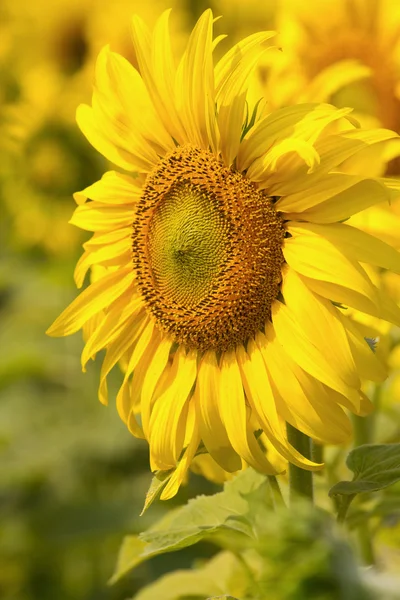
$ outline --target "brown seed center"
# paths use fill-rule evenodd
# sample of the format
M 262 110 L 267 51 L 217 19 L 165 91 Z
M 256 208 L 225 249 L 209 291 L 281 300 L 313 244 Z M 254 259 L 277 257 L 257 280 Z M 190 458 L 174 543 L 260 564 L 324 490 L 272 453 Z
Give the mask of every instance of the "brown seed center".
M 264 327 L 270 317 L 271 305 L 279 293 L 283 263 L 282 244 L 284 236 L 283 223 L 270 198 L 242 175 L 227 168 L 211 153 L 189 146 L 183 146 L 166 156 L 148 177 L 138 204 L 133 229 L 133 257 L 139 289 L 149 312 L 154 316 L 159 326 L 179 343 L 203 351 L 207 350 L 226 351 L 246 341 Z

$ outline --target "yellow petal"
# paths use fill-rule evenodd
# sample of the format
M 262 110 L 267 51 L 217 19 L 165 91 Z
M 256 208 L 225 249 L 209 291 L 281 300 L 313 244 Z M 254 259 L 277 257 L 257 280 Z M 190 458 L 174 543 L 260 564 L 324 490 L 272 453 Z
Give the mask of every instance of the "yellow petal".
M 326 443 L 340 443 L 346 440 L 351 433 L 350 423 L 342 409 L 334 401 L 326 402 L 327 393 L 323 393 L 322 384 L 302 370 L 287 354 L 277 340 L 271 324 L 266 328 L 266 335 L 261 333 L 257 334 L 256 341 L 263 355 L 265 363 L 271 376 L 271 382 L 275 387 L 274 392 L 277 402 L 278 410 L 287 421 L 314 439 Z
M 141 408 L 143 428 L 147 438 L 149 435 L 149 427 L 153 396 L 157 385 L 168 364 L 168 360 L 173 342 L 169 337 L 164 336 L 157 346 L 153 354 L 147 363 L 141 391 Z
M 108 306 L 125 292 L 133 283 L 135 276 L 130 266 L 129 267 L 113 272 L 92 284 L 81 293 L 63 312 L 54 322 L 52 326 L 48 329 L 47 334 L 55 337 L 69 335 L 81 329 L 84 323 L 101 310 Z
M 187 401 L 196 378 L 197 370 L 197 351 L 191 351 L 187 354 L 182 345 L 175 354 L 168 376 L 163 393 L 155 401 L 150 419 L 149 432 L 149 439 L 152 469 L 156 468 L 163 470 L 174 468 L 180 456 L 184 443 L 188 405 Z
M 189 140 L 182 124 L 180 116 L 176 106 L 174 86 L 175 82 L 175 68 L 171 48 L 171 44 L 168 24 L 170 9 L 161 15 L 154 29 L 153 38 L 143 21 L 136 14 L 132 20 L 132 34 L 135 51 L 139 66 L 139 70 L 155 108 L 165 128 L 179 144 L 186 144 Z
M 325 68 L 317 74 L 307 87 L 301 94 L 299 98 L 299 102 L 323 102 L 327 101 L 338 91 L 342 88 L 356 81 L 369 77 L 371 73 L 371 69 L 357 60 L 349 59 L 341 60 Z
M 315 234 L 328 240 L 345 255 L 350 257 L 354 260 L 378 266 L 387 269 L 396 273 L 400 273 L 400 253 L 389 245 L 374 237 L 360 230 L 345 224 L 335 223 L 337 224 L 322 225 L 307 223 L 289 223 L 287 226 L 289 232 L 293 235 L 311 235 Z
M 347 385 L 325 357 L 325 352 L 328 347 L 329 341 L 321 348 L 315 347 L 306 336 L 295 317 L 287 307 L 283 304 L 276 302 L 272 308 L 272 319 L 278 342 L 281 344 L 285 351 L 292 359 L 296 363 L 305 371 L 323 383 L 350 399 L 356 410 L 358 410 L 360 402 L 360 398 L 358 392 Z
M 200 440 L 199 428 L 196 419 L 193 403 L 189 403 L 188 422 L 186 433 L 190 441 L 184 452 L 183 456 L 180 460 L 177 467 L 162 492 L 160 498 L 162 500 L 166 500 L 172 498 L 177 492 L 181 484 L 184 479 L 194 457 L 196 453 Z M 193 413 L 193 417 L 191 419 L 191 413 Z
M 129 292 L 129 294 L 124 294 L 108 307 L 106 312 L 98 326 L 93 332 L 87 341 L 82 353 L 81 362 L 83 371 L 88 360 L 94 356 L 99 351 L 104 348 L 118 336 L 122 329 L 126 328 L 126 322 L 132 317 L 137 316 L 143 307 L 143 300 L 138 294 Z
M 134 332 L 140 329 L 140 323 L 135 315 L 127 320 L 123 329 L 115 339 L 108 345 L 105 357 L 103 361 L 100 375 L 99 392 L 98 390 L 99 399 L 102 404 L 108 404 L 107 376 L 124 354 L 132 345 L 135 340 Z
M 113 171 L 108 171 L 103 175 L 101 179 L 83 190 L 74 194 L 74 198 L 78 205 L 85 203 L 86 199 L 89 199 L 108 204 L 135 204 L 140 197 L 141 193 L 141 189 L 137 184 L 133 177 Z
M 352 109 L 337 109 L 327 104 L 311 104 L 306 104 L 286 107 L 275 111 L 258 122 L 245 137 L 240 147 L 237 163 L 238 169 L 242 171 L 248 168 L 255 159 L 265 154 L 273 144 L 281 140 L 293 137 L 307 141 L 313 144 L 322 131 L 331 122 L 344 117 L 350 113 Z
M 261 56 L 268 49 L 263 44 L 276 34 L 272 32 L 262 32 L 251 35 L 237 44 L 226 53 L 217 64 L 215 69 L 216 87 L 217 93 L 216 98 L 218 109 L 218 123 L 221 136 L 221 154 L 226 165 L 231 165 L 238 152 L 242 134 L 247 92 L 252 74 L 258 63 Z
M 172 150 L 175 146 L 172 138 L 167 132 L 163 126 L 153 106 L 148 92 L 141 76 L 135 68 L 124 58 L 118 54 L 110 51 L 107 47 L 104 52 L 106 53 L 104 76 L 105 80 L 104 84 L 110 88 L 116 90 L 117 95 L 122 107 L 131 127 L 143 136 L 144 141 L 151 144 L 154 149 L 165 151 Z
M 135 346 L 127 366 L 125 378 L 128 378 L 131 374 L 134 371 L 151 341 L 153 334 L 155 330 L 155 323 L 153 319 L 149 319 L 138 340 Z
M 132 372 L 126 370 L 128 365 L 125 366 L 125 376 L 122 384 L 117 394 L 116 403 L 117 410 L 121 419 L 128 424 L 130 411 L 138 412 L 137 409 L 140 405 L 140 397 L 141 387 L 147 367 L 149 361 L 157 347 L 160 341 L 160 335 L 157 330 L 153 329 L 151 337 L 143 351 L 142 355 L 135 368 L 132 381 L 131 378 Z M 128 362 L 132 355 L 135 346 L 143 335 L 147 339 L 146 329 L 150 319 L 147 317 L 142 320 L 139 325 L 132 332 L 132 345 L 128 352 Z
M 105 129 L 101 119 L 94 112 L 92 108 L 86 105 L 80 105 L 77 110 L 76 119 L 79 127 L 92 146 L 112 163 L 128 171 L 148 172 L 154 166 L 145 161 L 141 161 L 128 150 L 120 135 L 116 136 L 110 128 Z
M 187 133 L 191 141 L 201 148 L 207 150 L 210 145 L 215 152 L 217 148 L 217 138 L 215 108 L 214 74 L 212 52 L 212 38 L 213 18 L 211 10 L 207 9 L 198 20 L 191 34 L 184 54 L 178 68 L 175 89 L 179 112 Z
M 338 375 L 350 387 L 360 388 L 360 381 L 350 349 L 345 329 L 343 327 L 338 309 L 325 299 L 314 294 L 294 271 L 288 270 L 282 284 L 282 293 L 287 308 L 309 342 L 321 352 Z
M 388 189 L 377 180 L 371 179 L 364 179 L 358 183 L 318 204 L 310 208 L 297 213 L 291 211 L 287 211 L 286 218 L 295 220 L 298 219 L 320 223 L 332 223 L 342 221 L 347 219 L 351 216 L 373 205 L 390 201 L 390 194 Z
M 383 382 L 387 376 L 387 372 L 384 366 L 372 350 L 358 328 L 356 323 L 350 318 L 344 315 L 339 312 L 341 320 L 345 328 L 357 369 L 361 377 L 365 379 L 377 382 Z
M 121 227 L 126 227 L 132 223 L 134 218 L 134 208 L 130 205 L 114 205 L 110 206 L 99 202 L 94 201 L 78 206 L 75 210 L 71 219 L 69 222 L 74 225 L 88 231 L 103 231 L 112 230 Z
M 273 145 L 271 149 L 264 155 L 252 163 L 247 172 L 247 176 L 253 181 L 261 182 L 259 187 L 262 189 L 271 185 L 271 174 L 276 175 L 272 180 L 274 185 L 280 180 L 287 181 L 288 178 L 301 169 L 305 172 L 311 173 L 320 162 L 320 158 L 314 147 L 309 143 L 303 140 L 294 138 L 290 138 L 280 141 Z M 308 169 L 303 168 L 306 164 Z
M 225 470 L 229 472 L 235 472 L 241 468 L 241 460 L 237 453 L 233 450 L 219 412 L 218 395 L 218 364 L 214 350 L 205 353 L 199 366 L 196 388 L 194 397 L 194 401 L 198 415 L 199 426 L 201 437 L 205 446 L 210 454 L 219 465 Z
M 247 411 L 241 376 L 234 351 L 230 352 L 226 352 L 222 355 L 219 372 L 219 392 L 220 412 L 230 443 L 237 453 L 240 456 L 250 465 L 260 471 L 270 474 L 275 473 L 275 469 L 267 459 L 254 435 L 254 431 L 250 428 L 248 420 Z
M 247 399 L 250 403 L 253 409 L 257 414 L 264 431 L 270 441 L 282 456 L 294 463 L 303 468 L 317 468 L 316 464 L 301 455 L 296 449 L 291 446 L 287 440 L 283 430 L 284 423 L 280 421 L 278 415 L 274 397 L 269 380 L 261 351 L 253 340 L 249 340 L 247 353 L 241 345 L 236 350 L 237 359 L 241 372 Z
M 74 271 L 74 279 L 78 288 L 82 287 L 87 271 L 95 264 L 101 264 L 105 266 L 112 266 L 110 265 L 123 266 L 127 265 L 131 262 L 132 252 L 132 242 L 130 237 L 123 237 L 125 238 L 114 243 L 98 247 L 95 249 L 86 250 L 78 261 Z
M 300 213 L 316 206 L 350 188 L 362 180 L 360 177 L 341 173 L 333 173 L 321 174 L 320 169 L 315 173 L 311 174 L 298 183 L 295 191 L 292 191 L 293 183 L 282 181 L 278 185 L 273 187 L 271 193 L 276 193 L 282 196 L 276 201 L 276 209 L 286 213 Z
M 298 223 L 298 231 L 293 230 L 292 237 L 285 239 L 283 253 L 286 261 L 291 268 L 302 275 L 321 282 L 334 284 L 348 289 L 361 298 L 366 306 L 371 306 L 371 311 L 377 304 L 376 289 L 361 266 L 342 252 L 331 242 L 323 236 L 309 232 Z M 291 224 L 288 229 L 292 233 Z

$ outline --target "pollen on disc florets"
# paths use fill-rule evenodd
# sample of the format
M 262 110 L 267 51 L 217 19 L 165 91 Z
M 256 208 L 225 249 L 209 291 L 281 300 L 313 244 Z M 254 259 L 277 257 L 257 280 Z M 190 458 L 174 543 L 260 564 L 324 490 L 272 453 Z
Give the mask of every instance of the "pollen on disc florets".
M 282 245 L 285 232 L 282 219 L 273 206 L 271 199 L 240 173 L 227 168 L 211 153 L 192 146 L 179 147 L 164 158 L 146 180 L 141 198 L 137 204 L 133 230 L 133 258 L 139 288 L 147 309 L 155 318 L 159 326 L 177 342 L 202 351 L 208 350 L 225 351 L 245 342 L 263 328 L 270 315 L 271 305 L 279 292 L 283 262 Z

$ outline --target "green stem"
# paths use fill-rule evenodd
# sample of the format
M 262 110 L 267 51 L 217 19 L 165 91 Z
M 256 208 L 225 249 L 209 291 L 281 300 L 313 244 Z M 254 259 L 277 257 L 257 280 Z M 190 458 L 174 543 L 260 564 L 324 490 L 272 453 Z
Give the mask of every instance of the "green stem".
M 354 436 L 354 447 L 372 442 L 374 433 L 374 415 L 370 415 L 366 417 L 361 417 L 354 415 L 352 417 Z M 375 563 L 374 550 L 371 537 L 369 525 L 367 522 L 358 527 L 357 532 L 358 541 L 360 549 L 361 556 L 365 564 L 370 565 Z M 379 402 L 380 387 L 376 385 L 373 396 L 373 400 L 375 404 Z M 340 509 L 338 513 L 338 521 L 344 521 L 347 511 L 347 509 L 354 497 L 351 497 L 345 510 L 343 519 L 339 519 Z
M 290 463 L 289 466 L 289 485 L 290 497 L 291 503 L 300 496 L 306 497 L 313 503 L 313 480 L 311 471 L 307 471 L 297 466 Z M 288 440 L 302 455 L 311 460 L 312 454 L 312 443 L 310 438 L 289 424 L 287 422 L 287 432 Z
M 368 417 L 361 417 L 356 415 L 352 415 L 353 430 L 354 438 L 354 446 L 356 447 L 361 445 L 370 443 L 371 439 L 370 421 Z
M 312 460 L 317 463 L 323 463 L 324 461 L 324 447 L 323 445 L 314 443 L 313 445 L 312 443 Z

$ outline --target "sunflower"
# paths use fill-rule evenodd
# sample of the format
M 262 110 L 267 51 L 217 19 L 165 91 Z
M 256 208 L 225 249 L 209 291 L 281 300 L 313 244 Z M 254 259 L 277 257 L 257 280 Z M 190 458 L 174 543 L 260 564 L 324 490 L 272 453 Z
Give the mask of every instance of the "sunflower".
M 246 106 L 247 86 L 261 56 L 270 49 L 271 31 L 253 34 L 231 48 L 213 67 L 213 50 L 223 36 L 213 40 L 213 15 L 208 9 L 196 23 L 178 66 L 174 66 L 168 27 L 169 11 L 164 12 L 151 33 L 139 18 L 133 17 L 133 39 L 140 72 L 106 47 L 97 60 L 92 106 L 79 106 L 76 121 L 91 144 L 124 172 L 108 171 L 101 179 L 74 196 L 78 205 L 70 222 L 94 233 L 74 271 L 78 288 L 91 268 L 95 275 L 93 281 L 56 320 L 47 333 L 54 336 L 70 335 L 83 327 L 86 342 L 82 355 L 82 367 L 101 350 L 106 350 L 100 376 L 99 399 L 107 404 L 107 375 L 119 363 L 125 375 L 117 396 L 117 408 L 132 434 L 149 442 L 151 470 L 172 472 L 161 498 L 174 496 L 200 446 L 228 473 L 249 465 L 265 473 L 276 473 L 287 461 L 309 470 L 322 468 L 301 455 L 286 439 L 286 421 L 319 442 L 342 443 L 352 435 L 345 409 L 364 415 L 371 406 L 360 390 L 362 377 L 382 381 L 387 374 L 355 323 L 346 314 L 346 306 L 400 324 L 400 309 L 374 286 L 361 263 L 370 263 L 399 272 L 399 254 L 389 245 L 344 223 L 350 215 L 398 194 L 395 181 L 342 172 L 340 166 L 353 157 L 369 154 L 397 136 L 389 130 L 360 130 L 346 108 L 340 110 L 328 104 L 305 104 L 281 109 L 257 121 L 255 108 Z
M 315 5 L 308 5 L 297 0 L 284 0 L 280 5 L 280 10 L 277 20 L 284 49 L 276 76 L 286 75 L 282 87 L 288 91 L 314 91 L 320 100 L 334 100 L 337 105 L 344 104 L 354 106 L 365 124 L 379 125 L 400 132 L 400 36 L 400 6 L 391 0 L 319 0 L 318 7 L 329 15 L 329 19 L 321 19 L 320 10 L 315 10 Z M 368 69 L 368 77 L 354 79 L 358 69 Z M 397 160 L 390 165 L 391 173 L 399 173 L 399 164 Z

